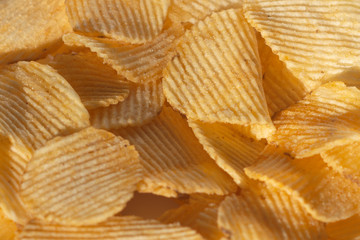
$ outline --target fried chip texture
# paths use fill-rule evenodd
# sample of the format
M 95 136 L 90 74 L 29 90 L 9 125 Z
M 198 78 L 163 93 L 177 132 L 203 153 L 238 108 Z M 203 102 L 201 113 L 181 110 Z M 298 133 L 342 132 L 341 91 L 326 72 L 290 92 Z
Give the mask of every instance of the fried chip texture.
M 312 1 L 302 0 L 294 0 L 290 1 L 278 0 L 244 0 L 244 7 L 245 15 L 250 24 L 260 32 L 274 52 L 279 55 L 280 60 L 285 62 L 290 71 L 297 77 L 305 82 L 314 81 L 310 86 L 315 87 L 320 80 L 330 75 L 342 72 L 344 69 L 360 65 L 360 61 L 358 57 L 360 53 L 360 2 L 351 0 L 316 0 Z
M 85 36 L 73 33 L 65 34 L 63 37 L 64 43 L 70 46 L 86 47 L 103 59 L 104 63 L 108 64 L 116 70 L 118 74 L 124 76 L 130 81 L 137 83 L 153 80 L 153 81 L 157 80 L 163 76 L 163 70 L 168 62 L 175 54 L 175 46 L 178 38 L 183 32 L 181 26 L 177 25 L 168 29 L 149 43 L 138 45 L 125 44 L 112 39 L 98 38 Z
M 0 239 L 3 240 L 14 240 L 17 229 L 17 227 L 15 223 L 7 218 L 4 214 L 0 207 Z
M 219 166 L 231 176 L 238 185 L 242 185 L 248 179 L 243 170 L 243 169 L 248 166 L 252 165 L 256 160 L 265 146 L 264 142 L 251 139 L 244 136 L 244 132 L 240 126 L 220 123 L 206 123 L 198 121 L 189 121 L 189 124 L 195 135 L 208 153 L 216 162 Z
M 26 169 L 21 186 L 21 196 L 26 206 L 35 218 L 68 225 L 76 225 L 95 224 L 102 221 L 115 214 L 124 208 L 127 201 L 131 199 L 138 183 L 142 176 L 142 168 L 139 162 L 138 155 L 134 147 L 130 145 L 128 141 L 114 135 L 104 130 L 100 130 L 90 127 L 68 136 L 55 138 L 49 141 L 46 145 L 35 152 Z
M 344 83 L 340 82 L 331 82 L 323 85 L 308 95 L 302 100 L 275 116 L 274 121 L 277 131 L 271 136 L 269 140 L 286 148 L 291 154 L 297 158 L 302 158 L 314 155 L 330 149 L 334 147 L 343 145 L 360 139 L 359 125 L 360 111 L 360 90 L 354 87 L 346 87 Z
M 328 235 L 330 239 L 343 240 L 356 240 L 360 239 L 360 227 L 359 229 L 360 223 L 360 216 L 358 215 L 354 215 L 353 217 L 337 222 L 327 224 L 326 229 Z
M 299 240 L 326 239 L 325 229 L 324 224 L 313 219 L 300 204 L 289 195 L 282 191 L 268 188 L 260 185 L 260 187 L 252 186 L 252 190 L 246 190 L 241 192 L 240 196 L 232 195 L 228 196 L 221 204 L 219 208 L 218 219 L 219 227 L 228 235 L 228 239 L 234 240 L 241 239 L 267 240 L 280 239 Z
M 163 28 L 165 19 L 171 2 L 171 0 L 68 0 L 66 3 L 66 11 L 74 31 L 92 35 L 93 36 L 104 36 L 128 43 L 136 44 L 148 42 L 156 37 L 160 33 Z
M 359 212 L 360 202 L 360 189 L 357 185 L 336 172 L 325 164 L 319 155 L 303 159 L 292 159 L 279 151 L 274 147 L 268 146 L 263 152 L 256 163 L 252 166 L 245 168 L 245 172 L 250 178 L 263 181 L 267 184 L 277 188 L 286 192 L 301 203 L 304 207 L 315 219 L 325 222 L 333 222 L 345 219 Z
M 71 27 L 66 16 L 64 0 L 2 0 L 0 3 L 0 64 L 12 63 L 21 60 L 33 60 L 42 57 L 61 46 L 61 38 L 64 33 L 71 31 Z
M 222 195 L 230 192 L 236 190 L 236 186 L 229 175 L 222 171 L 203 149 L 191 130 L 186 121 L 181 115 L 169 107 L 165 106 L 159 116 L 146 125 L 139 127 L 130 127 L 116 130 L 115 133 L 129 140 L 131 144 L 134 144 L 140 155 L 141 162 L 144 167 L 144 178 L 139 187 L 140 192 L 148 192 L 160 195 L 169 196 L 177 196 L 177 193 L 193 193 L 197 192 L 211 194 L 217 194 Z
M 93 240 L 103 239 L 110 240 L 140 239 L 145 240 L 156 240 L 161 239 L 178 240 L 182 239 L 197 240 L 202 240 L 203 238 L 193 230 L 186 227 L 182 227 L 178 224 L 162 224 L 155 220 L 146 220 L 133 216 L 125 216 L 123 217 L 112 217 L 105 221 L 96 225 L 88 226 L 65 226 L 49 223 L 44 224 L 38 221 L 33 221 L 26 225 L 20 235 L 19 240 L 36 240 L 40 239 L 45 240 L 52 240 L 55 238 L 59 240 L 76 240 L 80 239 Z
M 130 85 L 128 81 L 123 77 L 117 75 L 116 71 L 109 66 L 102 63 L 102 59 L 98 58 L 96 54 L 89 52 L 58 54 L 53 57 L 49 57 L 41 61 L 41 63 L 47 64 L 57 70 L 59 74 L 63 76 L 80 96 L 81 100 L 87 109 L 92 109 L 100 107 L 105 107 L 116 104 L 123 101 L 128 96 Z
M 161 79 L 141 84 L 130 83 L 130 91 L 128 97 L 122 102 L 112 106 L 94 109 L 90 111 L 90 119 L 93 126 L 106 129 L 116 129 L 122 127 L 143 125 L 155 117 L 160 113 L 165 100 Z
M 264 125 L 268 127 L 269 133 L 274 129 L 267 108 L 265 98 L 261 83 L 261 68 L 259 56 L 257 50 L 256 39 L 254 31 L 246 22 L 241 10 L 230 9 L 216 13 L 199 22 L 187 31 L 177 47 L 177 55 L 168 65 L 165 71 L 164 83 L 164 92 L 169 104 L 183 113 L 190 119 L 208 122 L 221 122 L 245 125 Z

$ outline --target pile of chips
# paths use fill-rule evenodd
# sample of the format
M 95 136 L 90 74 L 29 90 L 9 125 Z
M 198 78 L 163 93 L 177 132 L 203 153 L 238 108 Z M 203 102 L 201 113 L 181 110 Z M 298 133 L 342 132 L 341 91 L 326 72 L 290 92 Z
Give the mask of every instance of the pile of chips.
M 0 240 L 101 239 L 252 239 L 266 240 L 279 239 L 320 239 L 343 240 L 360 239 L 360 1 L 349 0 L 71 0 L 1 0 L 0 7 Z M 123 210 L 138 193 L 152 194 L 177 201 L 177 206 L 152 218 Z M 147 202 L 146 209 L 155 207 Z

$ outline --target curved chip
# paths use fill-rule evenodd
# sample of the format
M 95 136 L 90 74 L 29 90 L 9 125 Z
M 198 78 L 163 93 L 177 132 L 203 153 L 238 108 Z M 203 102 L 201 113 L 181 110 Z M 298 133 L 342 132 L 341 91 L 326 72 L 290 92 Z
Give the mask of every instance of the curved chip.
M 219 166 L 231 176 L 238 185 L 242 185 L 247 179 L 243 169 L 248 166 L 252 165 L 265 147 L 265 142 L 258 142 L 244 136 L 244 132 L 242 128 L 236 125 L 217 123 L 205 123 L 198 121 L 189 121 L 189 125 L 192 129 L 195 135 L 208 153 L 216 162 Z
M 186 239 L 193 240 L 202 240 L 203 238 L 193 230 L 186 227 L 182 227 L 178 224 L 163 224 L 155 220 L 146 220 L 133 216 L 126 216 L 122 217 L 112 217 L 105 221 L 96 225 L 88 226 L 63 226 L 51 223 L 42 223 L 38 221 L 32 221 L 25 226 L 19 237 L 19 240 L 36 240 L 40 239 L 45 240 L 52 240 L 55 238 L 59 240 L 76 240 L 80 239 L 95 240 L 101 239 L 114 240 L 136 239 L 151 240 L 163 239 L 176 240 Z
M 144 167 L 144 179 L 139 187 L 140 192 L 148 192 L 160 195 L 169 196 L 177 196 L 177 193 L 194 193 L 196 192 L 222 195 L 230 192 L 236 190 L 236 186 L 231 177 L 221 170 L 202 148 L 202 147 L 181 115 L 170 108 L 171 107 L 164 106 L 163 110 L 159 116 L 146 125 L 138 127 L 119 129 L 114 132 L 129 140 L 136 148 L 139 151 L 141 162 Z
M 329 237 L 329 239 L 344 240 L 356 240 L 360 238 L 360 227 L 359 229 L 360 223 L 360 216 L 358 215 L 354 215 L 353 217 L 337 222 L 332 223 L 328 223 L 326 227 L 326 231 Z
M 354 87 L 346 87 L 344 83 L 340 82 L 331 82 L 323 85 L 308 95 L 302 100 L 275 116 L 274 121 L 277 131 L 268 139 L 286 148 L 291 154 L 297 158 L 302 158 L 314 155 L 330 149 L 336 146 L 340 146 L 360 139 L 359 123 L 360 113 L 360 90 Z
M 53 57 L 49 56 L 48 58 L 41 60 L 41 63 L 49 65 L 58 71 L 58 73 L 64 77 L 79 95 L 83 103 L 87 109 L 92 109 L 100 107 L 105 107 L 116 104 L 123 101 L 129 94 L 130 83 L 123 77 L 117 75 L 116 71 L 109 66 L 102 63 L 102 61 L 96 54 L 88 52 L 82 52 L 80 53 L 58 54 Z
M 261 83 L 261 67 L 257 49 L 255 33 L 247 23 L 240 10 L 230 9 L 213 14 L 204 20 L 199 22 L 186 32 L 177 48 L 178 55 L 169 63 L 165 71 L 164 83 L 164 92 L 167 99 L 172 106 L 185 114 L 188 118 L 208 122 L 222 122 L 245 125 L 263 125 L 268 127 L 268 134 L 272 133 L 273 127 L 267 108 L 264 94 Z
M 0 239 L 3 240 L 14 240 L 16 235 L 17 227 L 15 223 L 7 218 L 2 211 L 0 207 Z
M 75 31 L 85 33 L 94 36 L 104 36 L 121 41 L 135 44 L 148 42 L 159 35 L 164 26 L 164 22 L 171 2 L 171 0 L 85 0 L 68 0 L 66 3 L 66 11 L 72 26 Z
M 71 27 L 66 16 L 64 0 L 1 0 L 0 5 L 0 64 L 12 63 L 21 60 L 33 60 L 45 56 L 50 52 L 60 47 L 62 42 L 61 38 L 64 33 L 71 31 Z
M 93 126 L 106 129 L 116 129 L 121 127 L 142 125 L 148 122 L 160 113 L 165 100 L 161 79 L 156 80 L 158 81 L 152 81 L 142 84 L 138 84 L 130 83 L 130 91 L 128 97 L 122 102 L 108 107 L 98 108 L 90 111 L 90 119 Z
M 122 210 L 133 195 L 137 184 L 142 178 L 142 168 L 139 162 L 138 155 L 134 147 L 130 145 L 128 141 L 114 135 L 104 130 L 100 130 L 90 127 L 68 136 L 55 138 L 49 141 L 46 145 L 35 152 L 24 173 L 20 193 L 24 203 L 34 217 L 50 222 L 75 225 L 94 224 L 102 221 Z
M 271 117 L 276 113 L 294 104 L 303 98 L 311 89 L 304 85 L 303 82 L 296 78 L 290 71 L 286 66 L 284 62 L 280 61 L 278 56 L 273 53 L 270 47 L 267 46 L 263 38 L 257 34 L 257 37 L 259 49 L 259 53 L 263 69 L 263 86 L 267 104 L 269 111 Z
M 293 240 L 295 239 L 302 240 L 306 239 L 310 240 L 315 239 L 327 239 L 324 224 L 314 220 L 298 202 L 284 192 L 262 186 L 258 184 L 251 187 L 251 190 L 243 190 L 239 196 L 233 195 L 227 197 L 221 204 L 219 208 L 218 219 L 218 225 L 231 240 L 242 239 L 255 239 L 262 240 L 285 239 Z
M 168 62 L 175 54 L 175 46 L 178 38 L 182 33 L 182 29 L 178 24 L 175 27 L 169 28 L 151 42 L 141 45 L 134 45 L 126 44 L 110 39 L 89 37 L 73 33 L 65 34 L 63 37 L 64 43 L 70 46 L 86 47 L 103 59 L 104 63 L 111 65 L 116 70 L 119 75 L 122 75 L 130 81 L 137 83 L 153 80 L 153 81 L 157 80 L 163 76 L 163 70 Z
M 358 57 L 360 54 L 360 17 L 359 13 L 360 9 L 360 2 L 349 0 L 316 0 L 312 1 L 302 0 L 294 0 L 290 1 L 278 0 L 244 0 L 244 7 L 245 15 L 249 22 L 256 30 L 260 32 L 274 52 L 279 55 L 280 60 L 285 62 L 288 68 L 298 79 L 303 80 L 305 84 L 309 84 L 309 80 L 314 82 L 308 86 L 315 87 L 321 79 L 325 78 L 330 75 L 339 73 L 347 68 L 360 65 L 360 61 Z
M 300 159 L 292 159 L 279 151 L 276 147 L 268 146 L 264 151 L 256 163 L 252 166 L 245 168 L 245 172 L 250 178 L 263 181 L 272 186 L 285 191 L 294 198 L 298 200 L 304 207 L 315 219 L 325 222 L 331 222 L 341 220 L 350 217 L 359 212 L 360 202 L 360 189 L 357 185 L 336 172 L 330 168 L 322 161 L 321 157 L 317 155 L 310 158 Z

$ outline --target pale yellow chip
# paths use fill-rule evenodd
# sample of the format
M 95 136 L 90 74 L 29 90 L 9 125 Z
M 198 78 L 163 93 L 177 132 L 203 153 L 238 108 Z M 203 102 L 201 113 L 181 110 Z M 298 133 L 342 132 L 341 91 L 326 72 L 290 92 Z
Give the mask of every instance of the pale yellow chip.
M 178 208 L 169 210 L 164 213 L 158 220 L 164 223 L 174 223 L 179 222 L 183 226 L 187 226 L 195 230 L 199 233 L 205 238 L 209 240 L 218 240 L 223 238 L 224 236 L 220 229 L 218 228 L 217 223 L 218 210 L 216 204 L 210 205 L 203 203 L 198 202 L 198 203 L 187 204 L 183 205 Z
M 255 33 L 246 21 L 240 9 L 232 9 L 215 13 L 199 22 L 186 32 L 177 48 L 178 55 L 170 62 L 165 71 L 164 84 L 164 92 L 167 99 L 170 104 L 191 119 L 209 122 L 221 122 L 245 125 L 263 125 L 267 127 L 269 135 L 274 128 L 270 119 L 261 82 L 261 66 L 257 48 Z
M 360 190 L 359 186 L 327 166 L 323 161 L 319 155 L 308 158 L 300 159 L 292 159 L 284 154 L 275 147 L 269 145 L 263 152 L 256 163 L 252 166 L 245 168 L 245 172 L 250 178 L 263 181 L 269 185 L 282 190 L 286 192 L 301 203 L 304 207 L 315 219 L 325 222 L 331 222 L 341 220 L 350 217 L 359 212 L 360 202 Z
M 39 221 L 32 221 L 25 226 L 19 237 L 19 240 L 54 240 L 54 238 L 60 240 L 77 240 L 79 239 L 94 240 L 104 239 L 109 240 L 126 240 L 130 239 L 153 240 L 163 239 L 176 240 L 181 240 L 185 239 L 194 240 L 202 240 L 203 238 L 193 230 L 187 227 L 183 227 L 178 224 L 163 224 L 155 220 L 147 220 L 132 216 L 125 216 L 123 217 L 112 217 L 105 221 L 96 225 L 88 226 L 63 226 L 51 223 L 42 223 Z
M 271 136 L 269 140 L 287 149 L 291 154 L 297 158 L 302 158 L 314 155 L 330 149 L 334 147 L 343 145 L 360 139 L 359 123 L 360 115 L 360 90 L 354 87 L 346 87 L 344 83 L 340 82 L 331 82 L 323 85 L 308 95 L 302 100 L 283 111 L 274 117 L 274 123 L 277 129 L 274 135 Z
M 178 38 L 183 32 L 181 26 L 176 25 L 173 27 L 169 28 L 151 42 L 141 45 L 124 44 L 115 40 L 102 38 L 89 37 L 73 33 L 65 34 L 63 37 L 64 43 L 70 46 L 86 47 L 103 59 L 104 63 L 108 64 L 114 68 L 120 76 L 121 74 L 130 81 L 137 83 L 157 80 L 163 76 L 163 70 L 168 62 L 175 54 L 175 46 Z
M 2 0 L 0 3 L 0 64 L 12 63 L 21 60 L 33 60 L 42 57 L 61 46 L 61 38 L 64 33 L 71 31 L 71 27 L 66 16 L 64 0 Z
M 109 66 L 102 63 L 102 59 L 98 58 L 96 54 L 89 52 L 83 52 L 79 53 L 58 54 L 53 57 L 50 56 L 40 61 L 41 63 L 49 65 L 58 71 L 58 73 L 64 77 L 70 84 L 81 98 L 81 100 L 87 109 L 92 109 L 100 107 L 105 107 L 116 104 L 125 100 L 129 93 L 130 83 L 123 77 L 117 75 L 116 71 Z
M 216 162 L 219 166 L 231 176 L 238 185 L 243 185 L 247 178 L 243 170 L 244 168 L 253 164 L 256 160 L 265 146 L 264 142 L 251 139 L 244 136 L 244 132 L 242 128 L 236 125 L 217 123 L 205 123 L 198 121 L 189 121 L 189 124 L 195 135 L 208 153 Z
M 36 151 L 27 166 L 22 181 L 20 194 L 26 206 L 34 217 L 49 222 L 54 222 L 69 225 L 75 225 L 94 224 L 102 221 L 122 210 L 133 195 L 137 184 L 142 179 L 142 167 L 139 162 L 138 154 L 135 149 L 128 141 L 116 136 L 109 132 L 90 127 L 68 136 L 55 138 Z
M 243 239 L 260 240 L 271 240 L 278 239 L 301 240 L 326 239 L 325 228 L 324 224 L 314 220 L 298 202 L 284 192 L 257 184 L 252 186 L 251 190 L 243 190 L 239 196 L 233 195 L 228 196 L 221 204 L 219 208 L 218 219 L 218 225 L 231 240 Z
M 136 44 L 148 42 L 159 35 L 164 26 L 164 22 L 171 2 L 171 0 L 112 0 L 108 1 L 104 0 L 67 0 L 66 5 L 66 11 L 74 31 L 80 32 L 94 36 L 104 36 L 125 42 Z
M 329 237 L 329 239 L 336 240 L 356 240 L 360 239 L 360 227 L 359 229 L 360 223 L 360 216 L 358 215 L 354 215 L 353 217 L 340 221 L 332 223 L 328 223 L 326 227 L 326 231 Z
M 265 39 L 267 43 L 285 64 L 292 73 L 310 87 L 315 87 L 322 79 L 334 74 L 341 73 L 344 69 L 360 65 L 360 60 L 358 56 L 360 55 L 360 17 L 359 12 L 360 6 L 360 2 L 351 0 L 315 0 L 311 1 L 305 0 L 294 0 L 290 1 L 276 0 L 244 0 L 244 7 L 245 15 L 251 25 L 259 31 Z
M 139 187 L 139 191 L 174 197 L 179 193 L 202 193 L 223 195 L 236 190 L 236 186 L 231 177 L 218 167 L 214 161 L 207 155 L 182 116 L 169 107 L 165 106 L 159 116 L 146 125 L 139 127 L 130 127 L 116 130 L 115 133 L 129 140 L 136 148 L 140 155 L 141 162 L 144 167 L 144 178 Z
M 16 233 L 17 229 L 16 223 L 12 221 L 6 217 L 0 207 L 0 239 L 3 240 L 15 240 Z
M 121 127 L 142 125 L 148 122 L 160 113 L 165 100 L 161 79 L 141 84 L 130 83 L 130 91 L 128 97 L 123 102 L 107 107 L 98 108 L 90 111 L 90 119 L 93 126 L 106 129 L 116 129 Z
M 170 7 L 168 14 L 170 19 L 175 22 L 188 23 L 194 24 L 200 20 L 202 20 L 206 17 L 212 14 L 212 13 L 231 8 L 237 8 L 242 6 L 242 0 L 221 0 L 223 1 L 215 0 L 174 0 Z
M 283 110 L 301 100 L 311 89 L 305 86 L 303 82 L 295 77 L 286 66 L 284 62 L 280 61 L 278 56 L 274 54 L 270 48 L 265 43 L 264 39 L 257 33 L 257 37 L 259 49 L 259 53 L 262 65 L 262 72 L 263 86 L 265 94 L 266 100 L 270 115 L 271 116 L 280 111 Z

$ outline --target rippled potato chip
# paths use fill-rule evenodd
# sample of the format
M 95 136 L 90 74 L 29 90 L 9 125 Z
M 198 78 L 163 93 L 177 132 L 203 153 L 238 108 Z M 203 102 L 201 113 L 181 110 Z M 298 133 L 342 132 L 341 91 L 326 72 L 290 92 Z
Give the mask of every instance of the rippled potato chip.
M 153 39 L 160 33 L 164 26 L 164 22 L 171 2 L 171 0 L 68 0 L 66 3 L 66 11 L 74 31 L 92 35 L 93 36 L 104 36 L 128 43 L 138 44 L 147 42 Z
M 246 167 L 254 163 L 265 146 L 265 142 L 259 141 L 259 142 L 244 136 L 244 132 L 240 126 L 220 123 L 205 123 L 198 121 L 189 121 L 189 124 L 195 135 L 208 153 L 216 162 L 219 166 L 231 176 L 238 185 L 243 185 L 247 178 L 243 170 Z
M 191 130 L 186 121 L 181 115 L 169 107 L 164 106 L 163 110 L 159 116 L 146 125 L 139 127 L 131 127 L 115 130 L 115 133 L 129 140 L 131 144 L 134 144 L 140 155 L 141 162 L 144 167 L 144 178 L 139 187 L 140 192 L 147 192 L 170 197 L 175 197 L 179 193 L 202 193 L 223 195 L 236 190 L 236 186 L 229 175 L 222 171 L 203 149 Z
M 100 130 L 90 127 L 68 136 L 56 138 L 50 141 L 43 147 L 37 150 L 28 164 L 22 181 L 20 194 L 26 206 L 34 217 L 49 222 L 54 222 L 69 225 L 76 225 L 95 224 L 104 220 L 122 210 L 133 195 L 137 184 L 142 178 L 142 167 L 139 162 L 138 154 L 133 146 L 127 141 L 104 130 Z
M 6 217 L 0 207 L 0 239 L 3 240 L 14 240 L 16 235 L 17 227 L 15 223 Z
M 155 117 L 160 113 L 165 100 L 161 79 L 156 80 L 158 81 L 152 81 L 142 84 L 131 83 L 128 97 L 123 102 L 107 107 L 98 108 L 90 111 L 91 123 L 95 127 L 107 129 L 116 129 L 122 127 L 143 125 Z
M 89 37 L 73 33 L 65 34 L 63 37 L 64 43 L 70 46 L 86 47 L 103 59 L 104 63 L 111 65 L 116 70 L 119 75 L 122 75 L 130 81 L 137 83 L 157 80 L 163 76 L 163 70 L 168 62 L 175 54 L 175 46 L 178 38 L 183 32 L 181 26 L 176 25 L 173 27 L 169 28 L 151 42 L 141 45 L 137 45 L 125 44 L 112 39 Z
M 116 104 L 123 101 L 129 94 L 130 83 L 123 77 L 117 75 L 116 71 L 109 66 L 103 64 L 101 59 L 95 54 L 90 52 L 82 52 L 78 53 L 58 54 L 53 57 L 49 56 L 49 57 L 40 61 L 41 63 L 49 65 L 58 71 L 58 73 L 65 78 L 79 95 L 83 103 L 87 109 L 92 109 L 100 107 L 105 107 Z
M 252 185 L 251 190 L 243 190 L 239 196 L 233 195 L 228 196 L 221 204 L 219 208 L 218 219 L 218 225 L 231 240 L 242 239 L 266 240 L 281 239 L 287 239 L 292 240 L 297 239 L 301 240 L 308 239 L 326 239 L 325 229 L 324 224 L 313 219 L 300 204 L 289 195 L 282 191 L 266 187 L 257 183 Z
M 340 221 L 332 223 L 328 223 L 326 227 L 326 231 L 329 237 L 329 239 L 340 240 L 356 240 L 360 238 L 360 227 L 359 229 L 360 223 L 360 216 L 358 215 L 354 215 L 353 217 Z
M 1 0 L 0 5 L 0 64 L 12 63 L 21 60 L 33 60 L 42 57 L 61 46 L 61 38 L 64 33 L 71 31 L 71 27 L 66 16 L 64 0 Z
M 269 139 L 269 140 L 286 148 L 291 154 L 297 158 L 303 158 L 318 154 L 334 147 L 343 145 L 360 139 L 359 123 L 360 115 L 360 90 L 354 87 L 346 87 L 344 83 L 340 82 L 331 82 L 323 85 L 308 95 L 302 100 L 283 111 L 274 117 L 274 124 L 277 130 Z
M 42 223 L 39 221 L 32 221 L 25 226 L 19 237 L 19 240 L 36 240 L 40 239 L 45 240 L 52 240 L 55 238 L 59 240 L 76 240 L 80 239 L 95 240 L 101 239 L 114 240 L 136 239 L 151 240 L 163 239 L 176 240 L 184 239 L 195 240 L 202 240 L 203 238 L 193 230 L 186 227 L 182 227 L 178 224 L 163 224 L 155 220 L 146 220 L 133 216 L 126 216 L 122 217 L 112 217 L 105 221 L 96 225 L 88 226 L 63 226 L 52 223 Z
M 303 159 L 292 159 L 284 154 L 275 147 L 268 146 L 263 152 L 256 163 L 249 167 L 245 168 L 245 172 L 250 178 L 263 181 L 267 184 L 286 192 L 301 203 L 304 207 L 315 219 L 325 222 L 332 222 L 348 218 L 359 212 L 360 202 L 360 189 L 357 185 L 336 172 L 325 164 L 319 155 Z
M 255 33 L 245 20 L 241 10 L 230 9 L 216 13 L 199 22 L 187 31 L 177 47 L 178 54 L 168 65 L 165 71 L 164 84 L 164 92 L 167 99 L 170 104 L 191 119 L 209 122 L 221 122 L 246 125 L 262 125 L 268 128 L 267 136 L 274 130 L 267 108 L 265 98 L 261 83 L 261 66 L 257 49 Z
M 245 15 L 249 22 L 265 38 L 266 42 L 286 65 L 292 73 L 307 85 L 313 88 L 318 85 L 320 80 L 334 74 L 341 73 L 344 69 L 360 65 L 360 61 L 358 57 L 360 53 L 360 17 L 359 12 L 360 6 L 360 2 L 349 0 L 316 0 L 312 1 L 302 0 L 282 1 L 284 0 L 244 0 L 244 7 Z

